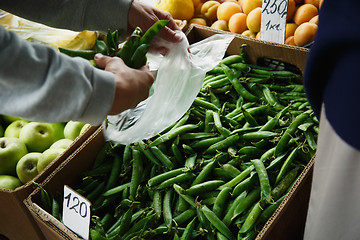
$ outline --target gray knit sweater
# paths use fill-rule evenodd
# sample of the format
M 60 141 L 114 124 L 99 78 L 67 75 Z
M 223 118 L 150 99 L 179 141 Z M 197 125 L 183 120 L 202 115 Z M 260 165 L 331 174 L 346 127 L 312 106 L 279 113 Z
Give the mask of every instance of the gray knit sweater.
M 101 124 L 112 105 L 115 88 L 115 80 L 113 74 L 93 67 L 88 61 L 80 58 L 71 58 L 56 51 L 51 47 L 35 43 L 30 43 L 20 38 L 13 32 L 7 30 L 0 26 L 0 114 L 18 116 L 34 121 L 59 122 L 74 120 L 85 122 L 95 125 Z M 13 0 L 0 0 L 0 9 L 24 18 L 51 26 L 78 31 L 87 30 L 107 31 L 107 29 L 123 29 L 126 33 L 128 11 L 132 0 L 103 0 L 99 1 L 83 0 L 37 0 L 33 1 Z

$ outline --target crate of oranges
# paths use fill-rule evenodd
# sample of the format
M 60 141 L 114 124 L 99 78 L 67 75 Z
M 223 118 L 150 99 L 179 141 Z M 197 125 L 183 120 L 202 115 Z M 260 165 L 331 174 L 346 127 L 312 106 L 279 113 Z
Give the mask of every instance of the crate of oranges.
M 156 0 L 156 7 L 169 12 L 175 19 L 185 20 L 190 24 L 197 24 L 242 35 L 248 37 L 260 39 L 261 18 L 262 6 L 262 0 Z M 313 42 L 317 31 L 318 19 L 318 13 L 324 0 L 288 0 L 285 35 L 284 44 L 302 47 L 306 47 Z

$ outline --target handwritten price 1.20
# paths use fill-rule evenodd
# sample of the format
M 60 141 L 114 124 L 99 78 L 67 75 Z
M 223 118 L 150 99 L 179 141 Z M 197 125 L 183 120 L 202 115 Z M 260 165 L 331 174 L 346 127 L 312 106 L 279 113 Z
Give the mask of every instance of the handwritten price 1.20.
M 76 196 L 72 196 L 72 195 L 71 191 L 69 194 L 64 197 L 64 198 L 66 201 L 66 207 L 70 210 L 75 211 L 75 213 L 79 214 L 82 218 L 86 218 L 88 213 L 87 209 L 87 204 L 83 201 L 80 202 L 80 199 Z
M 91 204 L 88 200 L 66 185 L 64 185 L 63 209 L 63 223 L 70 229 L 76 233 L 84 239 L 89 239 L 89 231 L 91 212 L 90 208 Z

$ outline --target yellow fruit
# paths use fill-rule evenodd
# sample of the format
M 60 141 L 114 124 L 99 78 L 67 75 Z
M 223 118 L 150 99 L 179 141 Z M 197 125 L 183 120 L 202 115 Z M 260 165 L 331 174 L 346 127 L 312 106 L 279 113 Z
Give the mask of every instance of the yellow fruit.
M 189 20 L 189 25 L 192 24 L 196 24 L 200 25 L 207 26 L 207 23 L 205 19 L 200 17 L 195 17 L 197 18 L 191 18 L 193 19 Z
M 170 13 L 174 19 L 185 20 L 189 20 L 193 17 L 194 13 L 194 5 L 192 0 L 157 0 L 156 3 L 156 8 L 160 9 L 161 10 L 166 11 Z
M 242 9 L 244 13 L 248 15 L 252 10 L 258 7 L 262 7 L 262 0 L 243 0 L 242 3 Z
M 311 23 L 319 24 L 318 23 L 319 15 L 317 15 L 315 16 L 308 21 Z
M 245 30 L 241 35 L 253 38 L 256 38 L 256 33 L 255 33 L 250 30 Z
M 285 39 L 286 39 L 291 36 L 293 36 L 295 31 L 298 26 L 297 24 L 293 23 L 288 23 L 286 24 L 285 33 Z
M 228 25 L 227 21 L 223 20 L 216 20 L 211 26 L 211 28 L 217 29 L 225 31 L 229 31 Z
M 294 36 L 288 36 L 290 37 L 286 38 L 285 43 L 287 45 L 297 46 L 296 45 L 294 41 Z
M 288 6 L 286 20 L 288 22 L 292 20 L 296 10 L 296 5 L 295 0 L 289 0 L 288 2 Z
M 315 37 L 317 30 L 317 25 L 313 23 L 305 22 L 297 27 L 294 34 L 294 42 L 297 46 L 301 46 L 301 47 L 313 41 Z
M 210 21 L 215 21 L 217 18 L 216 14 L 217 14 L 218 7 L 220 6 L 220 3 L 216 1 L 212 0 L 211 0 L 204 3 L 201 8 L 201 15 L 205 18 Z
M 243 31 L 247 30 L 246 20 L 247 16 L 246 14 L 242 13 L 234 13 L 236 14 L 232 15 L 229 21 L 228 25 L 230 32 L 241 34 Z
M 318 15 L 318 10 L 314 5 L 310 4 L 304 4 L 300 6 L 299 6 L 295 12 L 293 19 L 296 24 L 299 25 L 305 22 L 307 22 L 311 20 L 314 16 Z
M 255 33 L 259 32 L 261 27 L 261 15 L 262 9 L 261 7 L 257 7 L 250 12 L 247 17 L 246 23 L 249 30 Z
M 234 2 L 223 2 L 225 3 L 221 3 L 217 11 L 217 19 L 220 20 L 224 20 L 228 22 L 231 16 L 235 14 L 236 13 L 240 13 L 242 12 L 241 8 L 239 4 Z

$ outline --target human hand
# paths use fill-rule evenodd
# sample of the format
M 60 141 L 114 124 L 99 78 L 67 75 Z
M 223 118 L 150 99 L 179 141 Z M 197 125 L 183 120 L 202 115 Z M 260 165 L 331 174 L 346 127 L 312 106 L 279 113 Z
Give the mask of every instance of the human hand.
M 108 114 L 113 115 L 117 114 L 125 110 L 133 108 L 137 106 L 137 104 L 146 99 L 149 95 L 149 91 L 154 81 L 154 78 L 150 72 L 148 66 L 144 65 L 144 66 L 138 69 L 133 69 L 126 66 L 122 59 L 116 57 L 112 57 L 96 54 L 94 59 L 95 63 L 101 68 L 114 74 L 116 82 L 115 93 L 113 104 Z
M 153 25 L 153 24 L 159 20 L 171 20 L 158 34 L 159 37 L 170 42 L 178 42 L 182 39 L 181 35 L 177 34 L 174 30 L 180 30 L 178 26 L 172 17 L 169 13 L 153 7 L 149 5 L 137 1 L 133 1 L 129 11 L 128 20 L 128 34 L 130 34 L 136 27 L 140 27 L 144 32 Z

